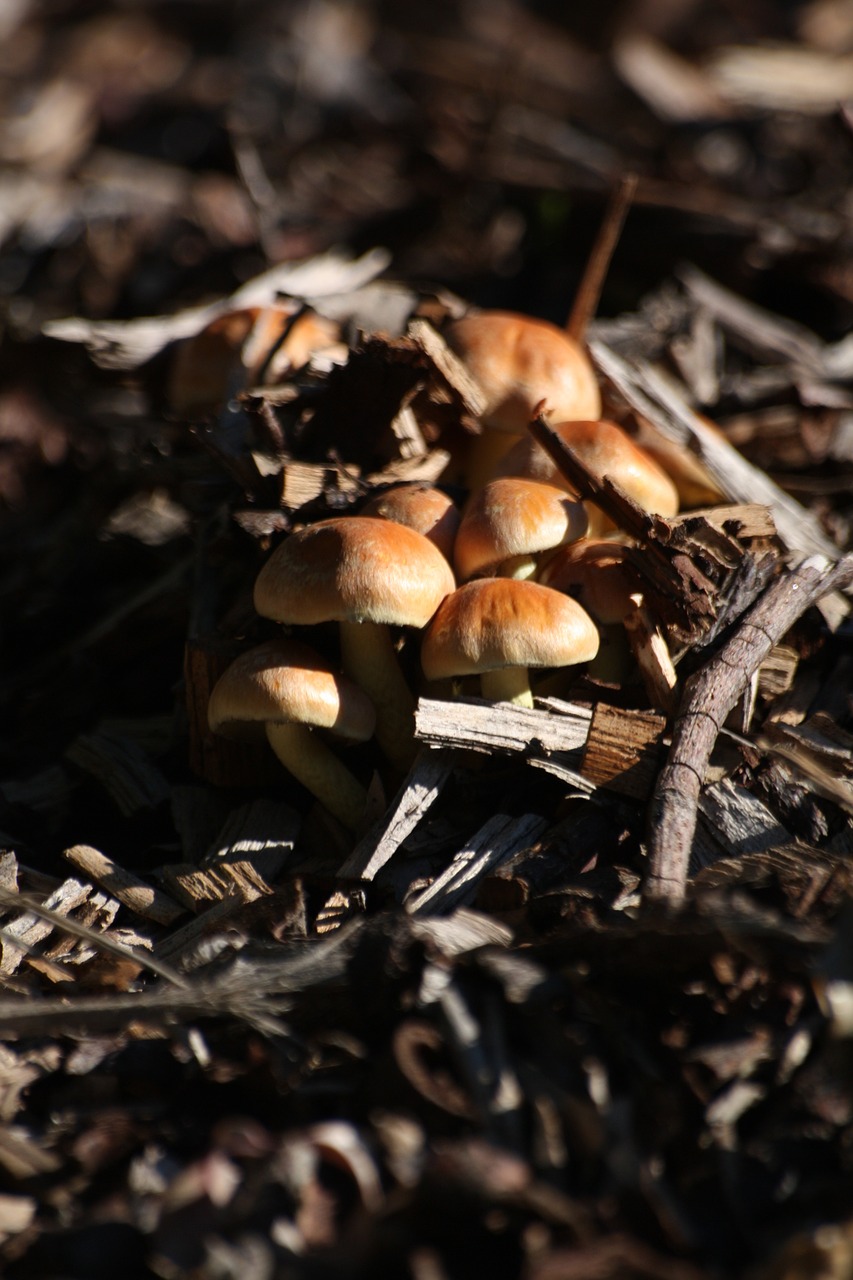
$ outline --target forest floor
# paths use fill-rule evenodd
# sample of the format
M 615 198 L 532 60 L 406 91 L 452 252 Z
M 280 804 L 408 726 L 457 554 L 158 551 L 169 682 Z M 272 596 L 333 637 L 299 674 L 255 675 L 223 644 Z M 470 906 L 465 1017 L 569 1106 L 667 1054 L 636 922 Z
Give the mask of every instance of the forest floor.
M 853 20 L 847 1 L 627 0 L 606 5 L 446 0 L 424 7 L 322 0 L 151 3 L 15 0 L 0 12 L 0 1267 L 9 1280 L 285 1280 L 469 1280 L 802 1280 L 853 1275 L 853 660 L 849 592 L 853 571 Z M 368 798 L 354 834 L 285 774 L 266 746 L 236 744 L 208 732 L 207 697 L 231 659 L 280 630 L 252 607 L 257 572 L 290 531 L 359 509 L 393 481 L 435 483 L 463 507 L 479 396 L 444 341 L 449 321 L 471 308 L 515 310 L 575 329 L 588 348 L 607 415 L 681 472 L 681 513 L 650 519 L 557 450 L 557 467 L 633 536 L 647 607 L 630 634 L 651 661 L 642 678 L 581 667 L 538 677 L 534 709 L 489 704 L 469 680 L 458 697 L 422 678 L 416 632 L 395 634 L 398 659 L 418 699 L 410 768 L 390 765 L 373 740 L 344 754 Z M 305 315 L 321 316 L 328 341 L 303 365 L 282 356 Z M 311 641 L 334 658 L 338 635 L 321 623 Z

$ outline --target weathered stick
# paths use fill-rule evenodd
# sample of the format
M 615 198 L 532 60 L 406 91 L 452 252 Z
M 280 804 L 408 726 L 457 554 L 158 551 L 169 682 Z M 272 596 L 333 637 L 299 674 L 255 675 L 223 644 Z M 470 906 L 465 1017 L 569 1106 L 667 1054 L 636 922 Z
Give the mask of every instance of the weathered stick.
M 715 657 L 686 682 L 675 723 L 668 761 L 659 776 L 649 813 L 649 868 L 643 893 L 646 900 L 678 902 L 685 896 L 688 865 L 697 818 L 697 810 L 707 765 L 718 733 L 754 671 L 804 611 L 830 592 L 845 588 L 853 582 L 853 555 L 848 555 L 833 564 L 821 556 L 813 556 L 774 580 Z

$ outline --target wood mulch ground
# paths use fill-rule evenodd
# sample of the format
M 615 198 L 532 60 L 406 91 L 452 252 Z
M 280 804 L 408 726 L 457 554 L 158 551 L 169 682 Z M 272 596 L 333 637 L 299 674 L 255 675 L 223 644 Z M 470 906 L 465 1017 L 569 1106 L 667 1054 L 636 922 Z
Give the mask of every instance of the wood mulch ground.
M 453 2 L 415 8 L 327 1 L 127 5 L 19 0 L 0 16 L 0 1266 L 12 1280 L 352 1278 L 582 1280 L 841 1280 L 853 1272 L 853 669 L 850 591 L 853 580 L 853 23 L 845 0 L 722 6 L 703 0 L 612 6 Z M 632 537 L 644 594 L 629 635 L 643 672 L 608 680 L 583 667 L 539 676 L 534 709 L 487 703 L 472 682 L 454 699 L 422 679 L 416 634 L 396 635 L 400 662 L 418 696 L 412 768 L 393 770 L 372 741 L 345 754 L 369 796 L 362 826 L 350 834 L 261 748 L 211 735 L 205 717 L 210 688 L 234 656 L 278 631 L 252 607 L 256 573 L 288 531 L 359 509 L 393 480 L 438 482 L 461 505 L 480 392 L 444 342 L 445 323 L 471 306 L 512 308 L 582 330 L 609 417 L 685 472 L 682 513 L 649 518 L 534 419 L 529 428 L 567 478 Z M 333 340 L 297 369 L 286 346 L 307 314 L 320 315 Z M 317 626 L 311 641 L 334 659 L 335 629 Z

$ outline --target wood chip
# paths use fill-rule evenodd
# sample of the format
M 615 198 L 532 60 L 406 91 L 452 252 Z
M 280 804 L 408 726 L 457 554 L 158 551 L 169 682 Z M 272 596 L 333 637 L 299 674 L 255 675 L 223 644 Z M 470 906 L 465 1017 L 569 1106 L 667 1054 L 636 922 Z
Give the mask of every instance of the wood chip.
M 202 868 L 179 864 L 163 867 L 162 872 L 163 878 L 173 894 L 190 910 L 196 913 L 207 911 L 211 904 L 235 897 L 239 902 L 249 902 L 266 895 L 270 895 L 273 891 L 251 862 L 243 860 L 222 862 Z
M 429 887 L 409 898 L 405 907 L 413 914 L 443 914 L 456 907 L 470 903 L 482 878 L 521 851 L 536 843 L 548 826 L 547 821 L 536 815 L 528 815 L 515 819 L 503 814 L 497 814 L 486 822 L 462 850 L 457 853 L 449 866 Z
M 591 717 L 591 709 L 578 704 L 562 703 L 563 713 L 558 715 L 552 711 L 517 707 L 507 703 L 497 703 L 471 698 L 444 700 L 421 698 L 416 709 L 415 736 L 423 742 L 436 746 L 453 746 L 487 754 L 494 750 L 515 753 L 533 751 L 544 755 L 579 752 L 585 743 Z
M 127 871 L 97 849 L 87 845 L 75 845 L 63 850 L 63 857 L 90 879 L 103 887 L 135 914 L 164 925 L 171 924 L 184 913 L 184 908 L 164 893 Z
M 445 750 L 424 750 L 420 751 L 400 789 L 384 815 L 374 824 L 357 844 L 338 872 L 341 877 L 371 880 L 388 862 L 403 842 L 415 829 L 452 776 L 455 762 L 452 752 Z
M 616 708 L 604 703 L 599 703 L 594 707 L 581 766 L 582 775 L 595 784 L 635 799 L 646 800 L 652 792 L 660 762 L 667 719 L 656 713 Z

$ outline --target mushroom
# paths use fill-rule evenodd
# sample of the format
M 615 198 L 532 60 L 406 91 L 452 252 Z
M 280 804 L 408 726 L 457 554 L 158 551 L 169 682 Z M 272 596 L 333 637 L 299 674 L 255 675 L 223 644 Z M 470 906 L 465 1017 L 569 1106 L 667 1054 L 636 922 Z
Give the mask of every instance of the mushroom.
M 565 491 L 554 486 L 512 477 L 492 480 L 473 494 L 462 519 L 456 539 L 454 557 L 458 577 L 463 581 L 476 576 L 531 577 L 536 573 L 541 555 L 563 544 L 583 536 L 587 530 L 587 514 L 583 504 L 568 497 Z
M 545 400 L 545 411 L 550 421 L 597 418 L 601 411 L 600 392 L 592 365 L 580 345 L 564 331 L 548 321 L 510 312 L 484 310 L 453 321 L 444 332 L 445 339 L 484 393 L 486 406 L 481 416 L 483 432 L 471 442 L 468 465 L 468 487 L 476 488 L 493 476 L 497 461 L 525 431 L 541 402 Z
M 533 707 L 528 672 L 529 667 L 560 667 L 592 661 L 598 650 L 599 636 L 594 622 L 579 604 L 561 593 L 533 582 L 504 578 L 486 578 L 465 584 L 444 599 L 426 630 L 421 649 L 421 665 L 428 681 L 479 674 L 483 697 Z
M 453 547 L 462 515 L 451 498 L 442 490 L 423 482 L 411 482 L 394 485 L 368 500 L 360 510 L 361 515 L 381 518 L 413 528 L 434 543 L 448 561 L 452 563 Z
M 452 571 L 442 554 L 425 536 L 405 526 L 374 517 L 352 516 L 321 521 L 290 534 L 273 552 L 257 576 L 253 599 L 258 613 L 284 624 L 302 626 L 331 621 L 339 622 L 343 670 L 367 692 L 376 709 L 376 739 L 389 760 L 399 768 L 407 768 L 414 754 L 414 701 L 398 662 L 388 627 L 424 627 L 444 597 L 456 587 Z
M 213 732 L 236 738 L 254 737 L 262 729 L 282 765 L 349 829 L 356 829 L 364 816 L 367 798 L 366 790 L 312 728 L 330 729 L 341 737 L 358 742 L 369 740 L 375 729 L 375 711 L 369 698 L 357 685 L 336 672 L 311 647 L 287 638 L 277 638 L 254 647 L 236 658 L 218 680 L 211 693 L 208 706 L 208 723 Z
M 608 540 L 585 540 L 560 548 L 543 569 L 540 579 L 541 583 L 576 599 L 592 617 L 598 626 L 601 639 L 599 652 L 590 666 L 590 675 L 604 680 L 617 682 L 624 678 L 629 651 L 624 626 L 625 616 L 642 603 L 642 585 L 638 573 L 627 560 L 627 547 Z
M 553 429 L 598 477 L 609 475 L 643 510 L 665 516 L 674 516 L 679 510 L 678 490 L 670 477 L 652 457 L 614 422 L 602 419 L 567 421 L 554 424 Z M 515 443 L 496 466 L 496 475 L 522 477 L 557 486 L 574 495 L 575 491 L 549 455 L 530 435 Z M 589 515 L 590 533 L 598 536 L 616 527 L 594 503 L 585 503 Z
M 228 311 L 215 318 L 199 332 L 177 344 L 168 377 L 167 396 L 170 407 L 175 413 L 185 416 L 196 416 L 214 411 L 233 395 L 251 385 L 263 374 L 271 382 L 281 377 L 284 372 L 302 367 L 315 350 L 332 347 L 340 337 L 340 325 L 309 310 L 298 313 L 288 306 L 255 306 Z
M 584 541 L 559 549 L 543 570 L 540 581 L 553 589 L 569 594 L 581 604 L 597 622 L 601 638 L 599 653 L 590 665 L 589 675 L 601 680 L 621 682 L 629 671 L 629 654 L 654 706 L 670 711 L 677 678 L 662 629 L 644 599 L 644 584 L 638 570 L 631 564 L 631 549 L 611 541 Z

